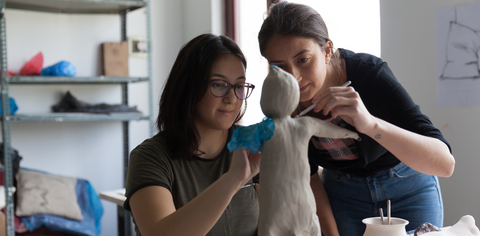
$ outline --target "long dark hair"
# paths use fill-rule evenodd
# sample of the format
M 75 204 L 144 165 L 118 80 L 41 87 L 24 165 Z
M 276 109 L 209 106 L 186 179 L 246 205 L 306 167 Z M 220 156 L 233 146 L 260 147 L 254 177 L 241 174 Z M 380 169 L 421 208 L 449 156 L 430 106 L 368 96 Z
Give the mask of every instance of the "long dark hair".
M 264 52 L 269 39 L 275 34 L 282 35 L 295 35 L 313 39 L 321 46 L 322 50 L 325 44 L 330 40 L 327 27 L 321 15 L 315 10 L 307 5 L 288 2 L 284 1 L 272 5 L 269 10 L 268 16 L 264 21 L 259 32 L 258 37 L 260 48 L 260 52 L 265 57 Z
M 283 1 L 272 5 L 269 10 L 268 16 L 264 21 L 258 35 L 258 39 L 261 53 L 265 58 L 265 50 L 269 39 L 276 34 L 279 35 L 294 35 L 312 39 L 318 43 L 322 51 L 326 51 L 324 47 L 328 41 L 333 42 L 329 37 L 327 26 L 319 13 L 314 9 L 307 5 Z M 333 71 L 332 78 L 339 81 L 343 72 L 339 51 L 336 51 L 332 54 L 330 62 L 332 65 Z M 332 53 L 334 48 L 332 47 Z
M 160 99 L 159 112 L 157 119 L 157 129 L 163 133 L 168 146 L 172 152 L 172 157 L 190 157 L 199 151 L 199 146 L 200 138 L 194 123 L 194 114 L 195 106 L 201 99 L 207 91 L 209 83 L 212 66 L 221 55 L 230 54 L 237 56 L 241 61 L 246 69 L 247 62 L 241 50 L 235 42 L 226 36 L 219 36 L 211 34 L 203 34 L 196 37 L 182 47 L 171 70 L 165 85 Z M 245 112 L 245 108 L 243 108 L 234 121 L 237 122 L 242 118 Z

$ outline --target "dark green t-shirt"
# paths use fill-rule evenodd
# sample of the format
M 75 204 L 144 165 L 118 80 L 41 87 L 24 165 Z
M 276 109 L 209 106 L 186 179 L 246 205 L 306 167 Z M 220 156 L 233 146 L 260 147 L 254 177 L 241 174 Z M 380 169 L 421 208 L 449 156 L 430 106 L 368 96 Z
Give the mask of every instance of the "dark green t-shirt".
M 225 147 L 221 154 L 213 159 L 202 159 L 197 157 L 189 158 L 182 157 L 178 158 L 172 158 L 162 133 L 159 133 L 151 138 L 146 140 L 131 152 L 126 184 L 126 195 L 127 199 L 124 204 L 124 208 L 131 212 L 129 202 L 130 198 L 135 192 L 144 187 L 151 186 L 161 186 L 166 188 L 172 193 L 173 199 L 176 209 L 180 208 L 193 199 L 214 182 L 222 175 L 228 171 L 231 161 L 232 153 Z M 257 195 L 254 187 L 247 187 L 241 189 L 235 194 L 230 203 L 220 218 L 207 235 L 209 236 L 248 235 L 256 235 L 257 225 L 259 210 Z M 137 225 L 135 228 L 137 235 L 140 235 Z M 251 179 L 248 183 L 252 183 Z

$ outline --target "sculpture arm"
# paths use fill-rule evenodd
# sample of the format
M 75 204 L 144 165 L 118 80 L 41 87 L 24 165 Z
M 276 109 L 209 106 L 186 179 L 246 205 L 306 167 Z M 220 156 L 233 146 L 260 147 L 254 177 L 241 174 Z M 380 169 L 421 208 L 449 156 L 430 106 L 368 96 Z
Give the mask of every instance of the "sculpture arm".
M 311 117 L 304 117 L 300 119 L 307 119 L 307 127 L 311 127 L 311 130 L 314 132 L 313 135 L 319 137 L 325 137 L 337 139 L 338 138 L 348 138 L 359 139 L 359 137 L 357 133 L 351 131 L 344 128 L 339 127 L 329 123 L 322 120 Z
M 321 229 L 324 235 L 329 236 L 339 236 L 339 234 L 335 219 L 330 205 L 329 200 L 322 181 L 318 172 L 311 176 L 310 184 L 315 198 L 317 215 L 319 219 L 320 223 Z

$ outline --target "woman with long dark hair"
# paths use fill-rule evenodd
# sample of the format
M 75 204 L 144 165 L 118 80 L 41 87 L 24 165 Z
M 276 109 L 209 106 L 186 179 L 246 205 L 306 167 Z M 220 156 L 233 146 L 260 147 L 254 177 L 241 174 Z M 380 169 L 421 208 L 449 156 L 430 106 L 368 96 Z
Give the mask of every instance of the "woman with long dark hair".
M 259 170 L 260 154 L 254 155 L 243 150 L 231 152 L 225 147 L 244 112 L 247 100 L 255 86 L 247 83 L 245 78 L 246 60 L 239 47 L 229 37 L 204 34 L 193 39 L 181 48 L 166 83 L 161 98 L 157 122 L 159 133 L 143 142 L 131 152 L 126 185 L 126 201 L 123 207 L 132 213 L 137 235 L 256 235 L 258 216 L 258 203 L 257 194 L 252 182 Z

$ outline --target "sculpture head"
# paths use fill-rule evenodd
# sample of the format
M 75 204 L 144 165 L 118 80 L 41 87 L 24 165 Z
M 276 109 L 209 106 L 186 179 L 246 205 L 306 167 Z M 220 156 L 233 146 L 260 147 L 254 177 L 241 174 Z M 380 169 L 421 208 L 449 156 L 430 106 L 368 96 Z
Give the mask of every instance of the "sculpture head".
M 280 68 L 276 66 L 271 66 L 268 74 L 263 84 L 261 99 L 260 104 L 261 104 L 261 108 L 265 116 L 272 118 L 278 118 L 288 116 L 297 108 L 299 100 L 300 95 L 300 91 L 299 86 L 294 76 L 286 72 Z

